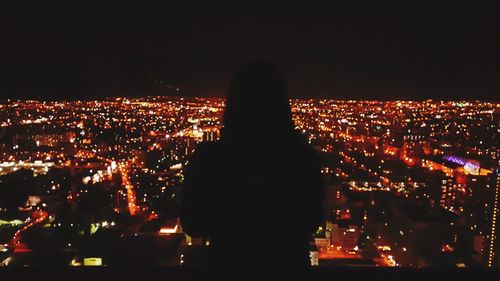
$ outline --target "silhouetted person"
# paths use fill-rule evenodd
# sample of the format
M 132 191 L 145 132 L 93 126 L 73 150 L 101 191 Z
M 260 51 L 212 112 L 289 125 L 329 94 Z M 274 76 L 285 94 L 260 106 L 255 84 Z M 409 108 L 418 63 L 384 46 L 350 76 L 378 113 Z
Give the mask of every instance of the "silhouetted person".
M 311 235 L 322 222 L 324 193 L 318 156 L 303 136 L 294 129 L 286 86 L 278 70 L 271 64 L 263 62 L 252 62 L 241 67 L 232 80 L 227 98 L 220 141 L 199 144 L 186 167 L 181 209 L 181 223 L 188 234 L 197 237 L 206 237 L 210 239 L 211 251 L 204 264 L 213 267 L 243 268 L 248 270 L 277 269 L 285 265 L 287 271 L 306 268 L 310 263 L 308 248 Z M 249 272 L 240 272 L 243 276 Z

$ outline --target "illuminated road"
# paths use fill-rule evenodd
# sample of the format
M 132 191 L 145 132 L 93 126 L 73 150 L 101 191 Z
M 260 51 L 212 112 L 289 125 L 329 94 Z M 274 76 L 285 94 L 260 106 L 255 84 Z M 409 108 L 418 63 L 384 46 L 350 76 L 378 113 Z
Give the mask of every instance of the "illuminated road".
M 140 209 L 139 208 L 136 203 L 136 196 L 133 185 L 131 183 L 129 177 L 130 164 L 127 162 L 121 162 L 118 166 L 122 178 L 122 182 L 127 192 L 127 199 L 128 209 L 131 216 L 136 215 Z
M 322 259 L 347 259 L 360 258 L 362 257 L 359 253 L 354 251 L 350 252 L 345 250 L 342 250 L 337 248 L 332 245 L 330 248 L 321 250 L 319 252 L 319 258 Z
M 381 255 L 381 260 L 379 261 L 382 266 L 386 266 L 393 267 L 398 266 L 397 262 L 395 261 L 393 256 L 389 254 L 390 255 L 382 254 Z
M 140 210 L 136 203 L 136 195 L 134 190 L 134 186 L 131 183 L 129 178 L 131 163 L 135 163 L 135 157 L 130 160 L 124 160 L 117 165 L 117 167 L 121 175 L 122 184 L 123 184 L 126 190 L 127 194 L 127 208 L 131 216 L 137 215 Z M 106 162 L 110 165 L 116 161 L 100 156 L 96 156 L 96 158 L 102 161 Z
M 42 222 L 47 218 L 48 214 L 47 212 L 41 210 L 37 212 L 32 213 L 36 216 L 38 216 L 35 220 L 22 227 L 22 228 L 16 231 L 13 237 L 10 242 L 11 247 L 14 247 L 14 252 L 30 251 L 21 244 L 21 237 L 22 233 L 34 226 Z
M 349 163 L 355 167 L 356 169 L 366 171 L 366 168 L 365 169 L 364 165 L 358 166 L 357 160 L 353 157 L 349 156 L 348 154 L 341 151 L 340 153 L 339 151 L 339 155 L 343 157 L 343 160 L 347 163 Z M 394 185 L 387 177 L 380 175 L 375 171 L 370 170 L 366 172 L 368 172 L 371 176 L 378 177 L 380 182 L 391 188 L 396 188 Z M 344 173 L 342 172 L 342 174 L 346 174 Z

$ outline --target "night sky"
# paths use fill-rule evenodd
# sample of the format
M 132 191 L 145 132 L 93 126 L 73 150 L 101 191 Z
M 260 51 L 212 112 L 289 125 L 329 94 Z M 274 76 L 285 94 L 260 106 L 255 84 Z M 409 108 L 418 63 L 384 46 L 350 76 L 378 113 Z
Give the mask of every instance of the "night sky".
M 267 4 L 257 1 L 234 4 L 205 4 L 183 1 L 181 5 L 141 6 L 138 1 L 134 6 L 88 7 L 56 7 L 38 6 L 2 8 L 0 19 L 0 98 L 81 99 L 108 96 L 141 96 L 151 94 L 191 96 L 224 96 L 227 85 L 236 67 L 247 59 L 257 57 L 270 59 L 276 62 L 286 76 L 291 97 L 318 97 L 364 99 L 477 99 L 498 101 L 500 86 L 500 21 L 496 8 L 479 5 L 479 1 L 471 1 L 466 5 L 458 1 L 441 4 L 414 0 L 415 4 L 384 5 L 352 1 L 324 4 L 307 0 L 300 4 Z

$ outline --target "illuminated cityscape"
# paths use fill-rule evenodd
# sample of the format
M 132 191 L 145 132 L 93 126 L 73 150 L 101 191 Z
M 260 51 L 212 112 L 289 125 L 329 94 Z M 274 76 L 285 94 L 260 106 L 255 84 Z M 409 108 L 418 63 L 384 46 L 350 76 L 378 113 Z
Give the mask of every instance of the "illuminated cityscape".
M 198 142 L 218 140 L 225 99 L 218 98 L 145 97 L 141 98 L 113 98 L 90 101 L 63 101 L 9 100 L 0 104 L 0 265 L 5 266 L 41 266 L 134 265 L 181 266 L 196 265 L 198 258 L 210 245 L 210 241 L 201 237 L 191 237 L 184 233 L 178 219 L 179 193 L 182 188 L 183 170 Z M 500 267 L 497 217 L 500 209 L 499 160 L 499 103 L 483 102 L 325 100 L 321 99 L 294 100 L 290 101 L 297 130 L 303 133 L 320 155 L 327 196 L 325 204 L 324 222 L 311 239 L 310 255 L 312 266 L 447 267 Z

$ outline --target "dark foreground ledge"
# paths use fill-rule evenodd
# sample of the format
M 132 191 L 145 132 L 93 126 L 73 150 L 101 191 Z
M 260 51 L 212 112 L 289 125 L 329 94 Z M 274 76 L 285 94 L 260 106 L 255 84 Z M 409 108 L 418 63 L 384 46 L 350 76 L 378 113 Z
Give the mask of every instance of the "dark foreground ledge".
M 39 268 L 31 267 L 2 267 L 0 271 L 0 280 L 66 280 L 70 281 L 83 280 L 117 280 L 121 281 L 130 280 L 138 281 L 181 280 L 207 280 L 208 273 L 200 268 L 178 267 L 94 267 Z M 265 273 L 257 278 L 251 279 L 270 280 L 269 277 L 279 277 L 274 280 L 327 280 L 338 281 L 345 280 L 349 281 L 360 280 L 370 281 L 375 280 L 443 280 L 447 281 L 470 280 L 500 280 L 500 270 L 496 269 L 491 270 L 485 269 L 426 269 L 396 268 L 331 267 L 327 268 L 313 268 L 305 272 L 291 276 L 284 272 Z M 225 273 L 234 280 L 249 279 L 250 272 L 232 272 L 228 268 Z

